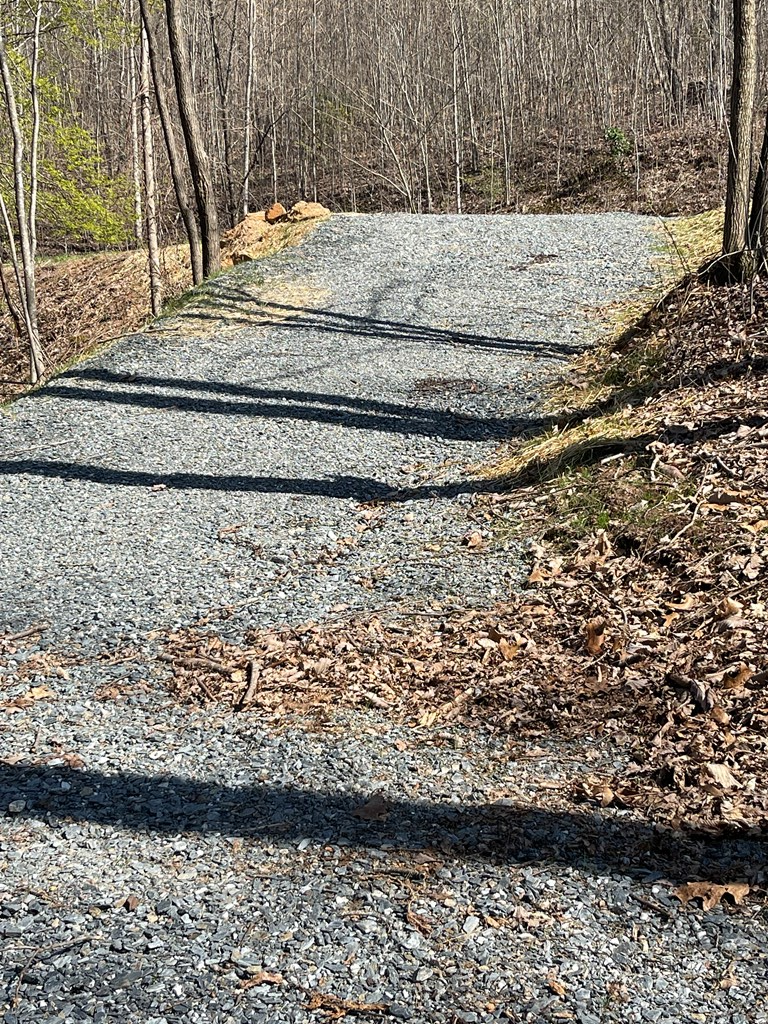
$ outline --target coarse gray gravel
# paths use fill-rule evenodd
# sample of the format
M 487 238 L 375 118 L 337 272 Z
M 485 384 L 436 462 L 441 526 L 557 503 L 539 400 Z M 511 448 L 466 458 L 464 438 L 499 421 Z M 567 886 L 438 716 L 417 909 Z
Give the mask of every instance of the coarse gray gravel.
M 5 525 L 0 561 L 0 620 L 19 628 L 41 618 L 79 644 L 187 621 L 215 606 L 245 606 L 243 622 L 304 621 L 345 603 L 353 609 L 431 598 L 483 602 L 504 596 L 521 572 L 513 552 L 479 562 L 459 544 L 468 524 L 462 509 L 485 484 L 466 478 L 465 468 L 491 454 L 500 441 L 536 421 L 541 383 L 594 334 L 594 309 L 652 281 L 650 221 L 633 216 L 519 217 L 334 216 L 299 247 L 268 261 L 242 265 L 209 286 L 206 300 L 152 334 L 132 336 L 65 374 L 35 396 L 16 403 L 2 420 L 0 511 Z M 401 493 L 356 549 L 332 560 L 340 539 L 356 534 L 362 503 L 395 491 Z
M 497 1020 L 759 1024 L 767 1019 L 768 928 L 761 904 L 684 909 L 671 890 L 688 879 L 765 881 L 760 844 L 658 831 L 626 811 L 575 809 L 564 796 L 581 773 L 615 768 L 618 754 L 596 741 L 527 743 L 451 729 L 396 726 L 375 712 L 266 726 L 247 715 L 179 708 L 166 697 L 146 634 L 224 606 L 233 610 L 221 629 L 322 617 L 366 608 L 494 601 L 514 587 L 521 571 L 515 550 L 473 555 L 460 544 L 480 482 L 465 469 L 492 454 L 501 439 L 535 422 L 541 385 L 593 334 L 592 310 L 651 281 L 652 237 L 643 218 L 613 215 L 569 217 L 333 217 L 298 248 L 268 261 L 240 267 L 209 285 L 203 296 L 156 332 L 130 337 L 0 415 L 0 635 L 46 620 L 49 629 L 0 661 L 0 1021 L 4 1024 L 88 1021 L 151 1024 L 303 1024 L 328 1018 L 311 1004 L 314 992 L 387 1007 L 358 1017 L 430 1024 Z M 97 660 L 126 638 L 145 652 L 134 661 Z M 377 793 L 387 802 L 382 820 L 366 820 L 360 809 Z M 57 669 L 56 654 L 75 652 L 80 664 Z

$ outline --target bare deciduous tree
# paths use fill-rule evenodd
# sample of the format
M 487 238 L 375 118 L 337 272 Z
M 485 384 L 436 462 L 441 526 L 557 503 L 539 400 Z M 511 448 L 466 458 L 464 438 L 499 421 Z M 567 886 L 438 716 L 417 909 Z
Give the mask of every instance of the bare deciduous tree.
M 729 136 L 729 155 L 722 265 L 729 275 L 741 277 L 748 273 L 752 262 L 750 254 L 749 221 L 752 166 L 754 111 L 757 77 L 757 0 L 734 0 L 734 49 Z
M 0 74 L 2 78 L 6 112 L 12 140 L 13 160 L 13 184 L 15 219 L 11 216 L 0 192 L 0 210 L 7 237 L 16 279 L 24 326 L 29 348 L 30 383 L 35 384 L 43 376 L 45 364 L 38 323 L 35 267 L 36 245 L 36 217 L 39 128 L 38 60 L 42 9 L 42 0 L 38 0 L 35 11 L 33 30 L 33 50 L 30 71 L 30 91 L 32 110 L 31 151 L 29 161 L 25 161 L 25 142 L 11 69 L 7 53 L 4 26 L 0 18 Z M 29 178 L 29 205 L 27 184 Z
M 181 123 L 197 205 L 202 246 L 203 273 L 206 278 L 220 269 L 219 231 L 217 203 L 206 145 L 196 107 L 186 34 L 182 19 L 182 13 L 178 0 L 165 0 L 165 5 L 171 60 Z

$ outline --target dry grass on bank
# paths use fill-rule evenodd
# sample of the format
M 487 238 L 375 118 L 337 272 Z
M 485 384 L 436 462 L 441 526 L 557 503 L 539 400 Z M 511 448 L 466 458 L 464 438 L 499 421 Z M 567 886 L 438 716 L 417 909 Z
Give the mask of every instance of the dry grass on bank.
M 146 253 L 140 250 L 122 253 L 105 253 L 41 261 L 37 269 L 37 286 L 41 334 L 47 362 L 52 374 L 102 344 L 142 327 L 150 317 L 148 302 L 149 284 Z M 27 344 L 15 335 L 10 317 L 4 307 L 0 313 L 0 403 L 29 390 Z M 169 246 L 162 250 L 162 271 L 166 301 L 177 297 L 192 285 L 187 248 L 183 246 Z
M 145 327 L 150 320 L 148 260 L 146 251 L 92 254 L 40 261 L 37 270 L 37 286 L 41 335 L 50 376 L 114 339 Z M 287 246 L 299 244 L 318 222 L 314 219 L 292 223 L 269 225 L 260 223 L 260 232 L 238 229 L 222 236 L 222 261 L 225 268 L 232 265 L 231 250 L 235 244 L 247 248 L 249 258 L 264 258 L 275 254 Z M 17 337 L 4 303 L 0 299 L 0 404 L 29 390 L 27 345 L 24 340 Z M 164 303 L 170 307 L 193 286 L 188 247 L 184 245 L 171 245 L 160 250 Z

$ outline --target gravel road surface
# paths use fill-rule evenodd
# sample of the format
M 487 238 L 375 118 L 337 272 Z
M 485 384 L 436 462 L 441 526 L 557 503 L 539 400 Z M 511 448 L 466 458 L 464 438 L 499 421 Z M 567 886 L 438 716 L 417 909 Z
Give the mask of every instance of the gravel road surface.
M 203 300 L 153 334 L 130 336 L 97 359 L 82 363 L 34 396 L 15 404 L 2 422 L 0 511 L 7 526 L 0 556 L 0 620 L 20 628 L 42 618 L 75 642 L 140 634 L 159 625 L 183 623 L 215 606 L 245 606 L 245 622 L 299 621 L 325 614 L 340 603 L 360 608 L 433 597 L 484 602 L 503 595 L 520 576 L 517 562 L 503 553 L 479 566 L 459 545 L 468 523 L 456 510 L 486 486 L 466 476 L 467 467 L 491 454 L 502 439 L 536 422 L 540 386 L 594 331 L 594 309 L 651 280 L 646 222 L 634 217 L 416 217 L 335 216 L 300 246 L 269 261 L 242 265 L 210 285 Z M 328 562 L 343 538 L 355 534 L 362 505 L 395 492 L 399 495 L 358 548 Z
M 691 878 L 722 882 L 761 877 L 763 850 L 756 844 L 659 832 L 627 812 L 574 809 L 565 796 L 579 774 L 611 767 L 616 754 L 596 741 L 530 744 L 451 729 L 406 728 L 375 712 L 266 726 L 246 714 L 179 708 L 168 699 L 152 649 L 152 631 L 187 624 L 216 608 L 229 610 L 220 628 L 235 637 L 248 625 L 323 619 L 366 609 L 488 604 L 515 588 L 523 571 L 518 551 L 496 547 L 480 558 L 462 545 L 476 496 L 490 486 L 471 471 L 505 439 L 542 422 L 540 388 L 594 336 L 597 309 L 652 281 L 653 240 L 647 220 L 625 215 L 556 217 L 333 216 L 296 249 L 223 275 L 157 330 L 125 339 L 0 414 L 0 965 L 0 1018 L 5 1024 L 95 1021 L 113 1024 L 300 1024 L 340 1018 L 449 1024 L 478 1021 L 681 1022 L 766 1022 L 768 926 L 761 904 L 683 907 L 672 889 Z M 132 663 L 109 658 L 125 642 L 144 652 Z M 42 635 L 1 640 L 45 621 Z

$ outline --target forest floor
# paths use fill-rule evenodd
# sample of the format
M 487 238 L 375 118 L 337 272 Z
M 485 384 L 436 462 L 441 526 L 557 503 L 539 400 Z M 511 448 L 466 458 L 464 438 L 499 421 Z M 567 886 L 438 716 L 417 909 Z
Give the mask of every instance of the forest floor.
M 343 1018 L 460 1021 L 767 1021 L 765 907 L 766 748 L 765 455 L 768 445 L 765 286 L 715 290 L 691 275 L 666 291 L 650 220 L 621 216 L 513 218 L 332 217 L 299 248 L 225 274 L 149 334 L 132 336 L 10 408 L 4 427 L 0 499 L 9 528 L 0 557 L 4 734 L 0 771 L 4 872 L 0 901 L 1 975 L 13 1021 L 39 1021 L 76 1012 L 96 1020 L 300 1022 Z M 689 260 L 708 246 L 717 218 L 688 224 Z M 593 347 L 619 308 L 626 324 Z

